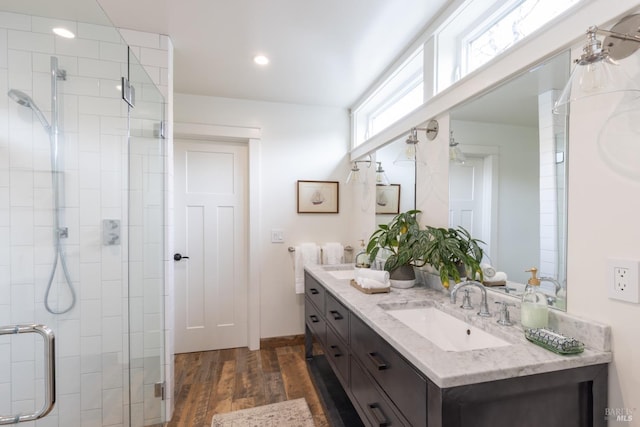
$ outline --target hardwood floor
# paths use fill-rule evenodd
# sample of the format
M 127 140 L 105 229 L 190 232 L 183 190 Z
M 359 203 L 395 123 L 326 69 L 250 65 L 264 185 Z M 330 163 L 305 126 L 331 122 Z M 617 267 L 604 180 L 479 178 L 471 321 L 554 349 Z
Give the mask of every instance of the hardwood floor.
M 175 357 L 175 377 L 176 403 L 173 417 L 167 427 L 209 427 L 214 414 L 227 412 L 305 397 L 317 427 L 329 426 L 325 412 L 308 373 L 304 353 L 304 346 L 300 337 L 261 341 L 261 349 L 257 351 L 250 351 L 246 348 L 241 348 L 215 351 L 180 354 Z

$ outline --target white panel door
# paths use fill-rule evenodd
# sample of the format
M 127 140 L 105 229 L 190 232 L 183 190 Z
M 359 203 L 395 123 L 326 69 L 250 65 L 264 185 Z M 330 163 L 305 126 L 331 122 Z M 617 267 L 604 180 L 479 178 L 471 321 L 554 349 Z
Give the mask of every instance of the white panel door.
M 463 164 L 454 162 L 450 162 L 449 192 L 450 202 L 450 211 L 449 226 L 453 228 L 461 226 L 468 230 L 474 236 L 481 237 L 483 232 L 482 228 L 483 196 L 483 158 L 479 157 L 472 157 L 468 156 Z
M 175 261 L 175 347 L 177 353 L 212 350 L 248 346 L 247 303 L 247 233 L 246 184 L 248 151 L 246 145 L 212 142 L 176 141 L 174 148 L 175 251 L 185 258 Z

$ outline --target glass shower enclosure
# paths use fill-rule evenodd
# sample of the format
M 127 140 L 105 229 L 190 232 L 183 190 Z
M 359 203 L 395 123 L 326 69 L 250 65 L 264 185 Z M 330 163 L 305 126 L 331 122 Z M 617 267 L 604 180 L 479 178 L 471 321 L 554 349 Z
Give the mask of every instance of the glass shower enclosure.
M 4 0 L 0 6 L 0 425 L 37 426 L 160 426 L 164 420 L 164 242 L 165 148 L 163 128 L 165 105 L 163 97 L 118 32 L 93 0 Z M 71 39 L 53 34 L 52 29 L 63 27 L 77 35 Z

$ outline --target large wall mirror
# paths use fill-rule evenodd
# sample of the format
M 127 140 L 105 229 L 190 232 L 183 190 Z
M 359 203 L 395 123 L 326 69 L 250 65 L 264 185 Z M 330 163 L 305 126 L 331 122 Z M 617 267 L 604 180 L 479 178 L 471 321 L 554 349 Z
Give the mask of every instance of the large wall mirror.
M 376 225 L 389 223 L 395 214 L 409 210 L 415 209 L 415 162 L 404 160 L 407 145 L 404 137 L 390 143 L 375 151 L 375 159 L 376 163 L 371 167 L 381 168 L 388 179 L 391 185 L 386 186 L 382 185 L 376 185 Z
M 507 275 L 507 285 L 490 288 L 516 296 L 521 293 L 531 274 L 524 271 L 537 266 L 540 276 L 547 278 L 540 287 L 549 295 L 550 304 L 561 309 L 566 309 L 566 187 L 568 152 L 567 141 L 567 116 L 552 115 L 553 102 L 568 79 L 571 64 L 569 52 L 564 52 L 492 90 L 455 108 L 450 112 L 452 140 L 460 150 L 451 150 L 449 180 L 450 202 L 450 226 L 463 226 L 485 242 L 488 259 L 495 269 Z

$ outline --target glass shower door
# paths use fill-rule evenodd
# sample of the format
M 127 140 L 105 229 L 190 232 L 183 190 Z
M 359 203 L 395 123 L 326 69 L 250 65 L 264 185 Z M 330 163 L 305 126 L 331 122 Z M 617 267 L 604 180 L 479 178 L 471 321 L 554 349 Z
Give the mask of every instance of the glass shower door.
M 55 407 L 45 418 L 17 425 L 57 427 L 128 425 L 128 373 L 126 274 L 127 240 L 120 226 L 106 234 L 106 225 L 126 223 L 127 207 L 122 197 L 127 183 L 127 169 L 123 164 L 127 154 L 127 113 L 118 88 L 123 71 L 127 66 L 127 49 L 117 30 L 105 22 L 83 23 L 38 15 L 41 11 L 35 7 L 32 14 L 0 10 L 0 37 L 11 41 L 0 44 L 0 57 L 10 59 L 0 62 L 0 326 L 5 326 L 28 325 L 14 333 L 0 335 L 0 417 L 26 416 L 39 410 L 47 399 L 47 359 L 43 340 L 38 333 L 26 333 L 44 324 L 55 334 Z M 105 55 L 96 56 L 97 49 L 78 49 L 73 41 L 59 39 L 48 28 L 58 25 L 82 28 L 83 42 L 90 46 L 100 46 Z M 31 2 L 21 2 L 26 8 Z
M 129 80 L 135 91 L 135 106 L 130 109 L 129 154 L 129 302 L 130 387 L 131 427 L 159 425 L 164 421 L 164 367 L 165 363 L 164 326 L 164 194 L 165 143 L 163 136 L 164 98 L 136 58 L 129 54 Z

